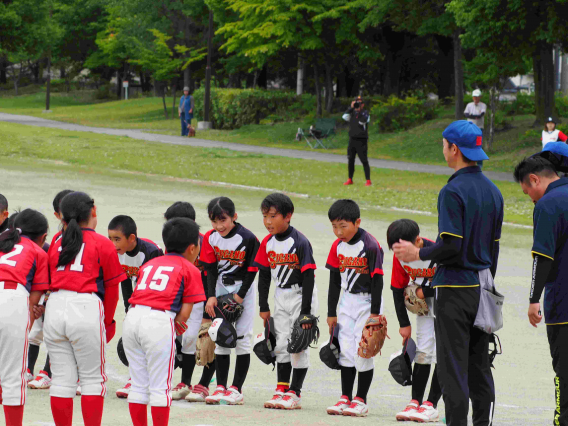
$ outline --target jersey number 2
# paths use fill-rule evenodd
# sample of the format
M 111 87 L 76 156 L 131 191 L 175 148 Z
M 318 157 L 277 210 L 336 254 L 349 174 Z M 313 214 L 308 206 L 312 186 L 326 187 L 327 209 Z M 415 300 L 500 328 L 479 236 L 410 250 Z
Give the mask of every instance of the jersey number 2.
M 142 278 L 138 285 L 137 290 L 143 290 L 147 287 L 152 290 L 159 291 L 164 291 L 166 288 L 170 278 L 169 275 L 163 273 L 166 272 L 173 272 L 175 267 L 163 266 L 159 266 L 154 273 L 151 280 L 149 284 L 147 284 L 147 280 L 154 266 L 149 266 L 144 269 Z
M 0 264 L 2 264 L 14 267 L 16 266 L 16 261 L 14 260 L 9 260 L 9 259 L 22 253 L 24 247 L 22 245 L 16 244 L 11 252 L 4 255 L 0 257 Z

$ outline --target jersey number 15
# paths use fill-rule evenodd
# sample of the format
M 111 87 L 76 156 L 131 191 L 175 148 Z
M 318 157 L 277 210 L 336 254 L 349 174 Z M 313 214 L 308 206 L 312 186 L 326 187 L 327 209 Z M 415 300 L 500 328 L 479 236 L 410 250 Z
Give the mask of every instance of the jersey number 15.
M 137 290 L 143 290 L 147 288 L 157 291 L 164 291 L 166 288 L 170 278 L 171 277 L 163 272 L 174 272 L 174 267 L 168 266 L 160 266 L 157 268 L 152 276 L 150 283 L 148 285 L 147 281 L 153 269 L 153 265 L 145 268 L 143 271 L 142 279 L 138 283 Z

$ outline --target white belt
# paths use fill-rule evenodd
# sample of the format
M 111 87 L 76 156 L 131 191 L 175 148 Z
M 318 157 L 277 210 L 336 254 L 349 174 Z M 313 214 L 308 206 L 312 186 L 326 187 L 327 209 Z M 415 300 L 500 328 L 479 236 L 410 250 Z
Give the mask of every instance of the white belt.
M 156 309 L 145 305 L 141 305 L 137 304 L 136 305 L 130 308 L 129 311 L 132 310 L 142 310 L 147 311 L 162 312 L 166 314 L 172 318 L 176 318 L 176 313 L 172 311 L 168 310 Z

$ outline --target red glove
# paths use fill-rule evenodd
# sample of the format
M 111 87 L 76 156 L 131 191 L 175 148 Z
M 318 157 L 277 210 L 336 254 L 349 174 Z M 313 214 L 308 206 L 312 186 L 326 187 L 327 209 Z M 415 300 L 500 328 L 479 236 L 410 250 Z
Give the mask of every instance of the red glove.
M 175 331 L 177 336 L 179 336 L 183 334 L 188 328 L 187 324 L 184 322 L 179 321 L 175 321 Z
M 111 324 L 105 326 L 106 330 L 106 343 L 108 343 L 111 341 L 115 334 L 116 330 L 116 323 L 114 319 Z

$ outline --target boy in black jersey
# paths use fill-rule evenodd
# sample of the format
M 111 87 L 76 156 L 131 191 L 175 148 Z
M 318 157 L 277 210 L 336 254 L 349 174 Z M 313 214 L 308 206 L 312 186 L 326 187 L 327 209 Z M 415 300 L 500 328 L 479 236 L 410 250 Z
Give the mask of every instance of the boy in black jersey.
M 335 326 L 339 327 L 338 338 L 341 351 L 339 357 L 341 372 L 342 395 L 336 405 L 326 408 L 329 415 L 367 416 L 368 410 L 366 399 L 373 377 L 374 362 L 372 358 L 368 359 L 359 357 L 357 353 L 364 326 L 368 318 L 381 316 L 383 311 L 382 297 L 383 281 L 382 263 L 383 259 L 383 250 L 375 238 L 360 227 L 360 209 L 353 200 L 338 200 L 329 209 L 328 216 L 332 224 L 334 233 L 338 238 L 333 244 L 325 267 L 330 269 L 330 282 L 328 298 L 328 316 L 327 321 L 331 335 Z M 359 376 L 358 387 L 356 397 L 352 399 L 353 388 L 357 372 Z M 341 288 L 344 290 L 340 301 Z
M 294 206 L 290 198 L 283 194 L 275 193 L 266 197 L 261 204 L 264 224 L 270 234 L 263 239 L 255 260 L 255 265 L 259 267 L 259 293 L 260 315 L 265 322 L 269 320 L 271 314 L 268 302 L 270 282 L 272 278 L 276 285 L 275 294 L 274 323 L 277 339 L 275 349 L 278 381 L 276 390 L 272 398 L 264 404 L 265 408 L 294 409 L 301 408 L 301 390 L 309 365 L 309 359 L 307 350 L 297 354 L 289 354 L 286 349 L 292 326 L 298 317 L 303 314 L 315 314 L 317 310 L 317 295 L 314 272 L 316 268 L 311 245 L 306 237 L 289 224 L 294 211 Z

